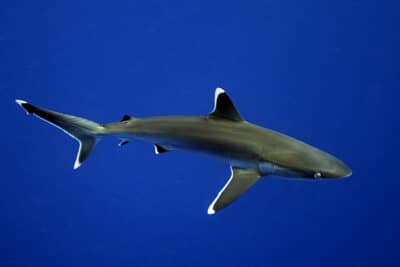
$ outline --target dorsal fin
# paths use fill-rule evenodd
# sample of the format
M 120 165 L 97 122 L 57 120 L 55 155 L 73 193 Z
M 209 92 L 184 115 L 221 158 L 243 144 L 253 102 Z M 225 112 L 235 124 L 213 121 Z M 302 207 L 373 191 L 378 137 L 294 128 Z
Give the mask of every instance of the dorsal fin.
M 221 88 L 217 88 L 215 91 L 215 96 L 214 107 L 213 111 L 208 115 L 215 118 L 221 118 L 234 121 L 243 121 L 243 119 L 230 98 L 226 92 Z
M 125 114 L 122 118 L 120 122 L 126 121 L 132 119 L 132 117 L 128 115 Z

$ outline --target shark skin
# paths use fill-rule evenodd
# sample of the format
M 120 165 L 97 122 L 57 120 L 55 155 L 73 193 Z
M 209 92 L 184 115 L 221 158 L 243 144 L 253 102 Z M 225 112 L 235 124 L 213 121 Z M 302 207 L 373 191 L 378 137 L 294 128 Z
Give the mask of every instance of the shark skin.
M 74 169 L 78 168 L 88 157 L 95 146 L 105 136 L 115 136 L 122 140 L 120 145 L 126 145 L 130 139 L 137 139 L 149 142 L 155 145 L 156 154 L 177 150 L 183 150 L 210 155 L 223 160 L 231 166 L 231 177 L 208 208 L 208 214 L 213 214 L 229 205 L 244 193 L 262 177 L 272 175 L 280 177 L 287 177 L 307 179 L 336 179 L 350 176 L 353 172 L 345 163 L 326 152 L 284 134 L 250 123 L 243 119 L 226 92 L 218 87 L 215 92 L 213 112 L 204 116 L 164 116 L 139 119 L 125 115 L 121 121 L 107 124 L 101 124 L 86 119 L 41 108 L 22 100 L 15 100 L 28 114 L 32 114 L 65 132 L 79 142 L 79 151 L 74 165 Z

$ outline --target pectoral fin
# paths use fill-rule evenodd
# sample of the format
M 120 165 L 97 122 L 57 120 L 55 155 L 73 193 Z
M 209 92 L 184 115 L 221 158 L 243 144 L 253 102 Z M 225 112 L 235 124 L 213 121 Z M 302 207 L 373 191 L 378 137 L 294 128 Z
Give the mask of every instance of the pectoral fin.
M 238 198 L 252 186 L 261 176 L 257 170 L 253 169 L 243 169 L 231 167 L 231 176 L 227 183 L 220 191 L 215 199 L 211 204 L 208 209 L 208 214 L 214 214 L 218 211 L 224 208 Z

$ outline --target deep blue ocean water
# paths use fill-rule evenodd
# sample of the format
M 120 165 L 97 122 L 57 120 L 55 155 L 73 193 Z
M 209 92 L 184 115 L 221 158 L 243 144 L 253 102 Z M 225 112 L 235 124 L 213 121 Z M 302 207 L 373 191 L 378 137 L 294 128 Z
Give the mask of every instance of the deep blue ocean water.
M 2 167 L 0 193 L 0 266 L 347 266 L 399 266 L 400 217 L 399 212 L 399 116 L 396 107 L 399 97 L 399 44 L 397 6 L 389 1 L 311 1 L 280 0 L 276 1 L 102 1 L 5 1 L 0 4 L 0 89 Z M 354 176 L 344 180 L 311 182 L 264 178 L 238 201 L 214 216 L 206 215 L 207 207 L 230 176 L 229 166 L 214 159 L 183 152 L 173 152 L 156 156 L 150 143 L 132 142 L 122 148 L 117 147 L 118 140 L 110 138 L 101 142 L 86 163 L 75 172 L 72 168 L 78 143 L 61 132 L 32 117 L 27 117 L 14 102 L 14 98 L 22 98 L 42 106 L 104 122 L 118 121 L 124 113 L 138 117 L 178 114 L 207 114 L 212 108 L 215 87 L 223 87 L 231 96 L 244 118 L 254 123 L 283 132 L 334 154 L 350 165 Z

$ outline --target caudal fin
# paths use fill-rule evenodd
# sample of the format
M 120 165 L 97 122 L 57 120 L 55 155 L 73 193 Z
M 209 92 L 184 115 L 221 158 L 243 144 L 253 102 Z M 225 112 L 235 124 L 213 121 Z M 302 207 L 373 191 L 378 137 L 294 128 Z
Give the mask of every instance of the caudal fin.
M 82 118 L 53 111 L 41 108 L 33 105 L 23 100 L 16 100 L 16 103 L 22 107 L 28 114 L 33 114 L 37 117 L 58 128 L 79 142 L 79 148 L 74 165 L 74 169 L 77 169 L 88 157 L 100 138 L 104 130 L 103 126 L 95 122 Z

